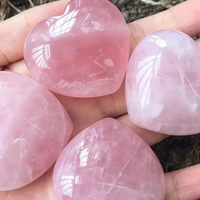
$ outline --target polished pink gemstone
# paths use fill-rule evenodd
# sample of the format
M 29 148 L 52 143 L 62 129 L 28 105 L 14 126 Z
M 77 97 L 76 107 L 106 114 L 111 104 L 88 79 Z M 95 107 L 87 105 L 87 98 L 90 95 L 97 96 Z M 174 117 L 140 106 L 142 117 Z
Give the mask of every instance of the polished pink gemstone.
M 56 199 L 59 200 L 139 200 L 164 200 L 165 194 L 165 180 L 162 168 L 157 158 L 151 149 L 139 136 L 116 120 L 108 118 L 98 122 L 83 131 L 72 140 L 65 148 L 61 154 L 56 164 L 53 175 L 53 187 Z
M 25 45 L 24 56 L 27 66 L 34 79 L 52 91 L 68 96 L 79 97 L 92 97 L 105 95 L 113 93 L 119 88 L 123 80 L 128 62 L 130 45 L 129 42 L 129 33 L 124 18 L 116 7 L 107 0 L 73 0 L 67 5 L 64 15 L 53 17 L 41 22 L 34 28 L 28 37 Z
M 149 130 L 172 135 L 186 135 L 198 133 L 200 130 L 200 49 L 194 41 L 189 36 L 177 31 L 167 30 L 157 32 L 150 35 L 145 38 L 141 42 L 136 48 L 131 56 L 127 72 L 126 81 L 126 98 L 129 116 L 133 123 L 139 126 Z
M 43 174 L 55 162 L 68 140 L 72 131 L 72 123 L 68 115 L 59 102 L 47 89 L 40 85 L 31 78 L 8 72 L 0 72 L 0 191 L 6 191 L 16 189 L 29 184 Z

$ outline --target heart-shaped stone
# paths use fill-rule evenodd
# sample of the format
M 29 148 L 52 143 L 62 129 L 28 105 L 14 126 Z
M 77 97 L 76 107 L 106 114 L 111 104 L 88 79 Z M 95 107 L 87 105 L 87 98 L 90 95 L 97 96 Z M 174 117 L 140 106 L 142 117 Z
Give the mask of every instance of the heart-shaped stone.
M 127 72 L 126 81 L 126 98 L 129 116 L 133 123 L 143 128 L 158 132 L 173 135 L 185 135 L 194 134 L 200 132 L 200 49 L 192 38 L 178 31 L 166 30 L 151 34 L 141 41 L 134 51 L 130 59 Z
M 69 139 L 73 126 L 70 118 L 58 100 L 45 88 L 32 79 L 24 76 L 8 72 L 0 72 L 0 191 L 8 191 L 22 187 L 30 183 L 35 180 L 50 168 L 56 160 Z
M 161 166 L 157 158 L 149 146 L 134 132 L 116 120 L 108 118 L 100 121 L 94 124 L 77 135 L 65 148 L 61 154 L 55 166 L 53 177 L 53 187 L 56 199 L 59 200 L 101 200 L 164 200 L 165 194 L 165 177 Z
M 92 97 L 110 94 L 116 91 L 120 86 L 124 77 L 128 62 L 130 45 L 129 42 L 129 33 L 124 19 L 119 10 L 111 3 L 107 0 L 72 0 L 67 6 L 65 12 L 62 16 L 53 17 L 39 23 L 32 31 L 29 35 L 26 41 L 24 51 L 24 56 L 26 63 L 31 75 L 40 83 L 52 91 L 68 96 L 79 97 Z

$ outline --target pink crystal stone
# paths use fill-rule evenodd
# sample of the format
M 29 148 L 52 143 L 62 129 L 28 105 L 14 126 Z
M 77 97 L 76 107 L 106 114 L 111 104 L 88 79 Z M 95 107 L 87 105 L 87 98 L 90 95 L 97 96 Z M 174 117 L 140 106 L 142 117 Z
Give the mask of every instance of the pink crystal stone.
M 139 200 L 164 200 L 165 194 L 165 180 L 162 168 L 157 158 L 151 149 L 139 136 L 116 120 L 108 118 L 98 122 L 83 131 L 72 140 L 65 148 L 61 154 L 55 166 L 53 177 L 53 187 L 56 199 L 59 200 Z
M 153 131 L 173 135 L 186 135 L 198 133 L 200 130 L 200 49 L 194 41 L 188 36 L 181 32 L 169 30 L 165 30 L 154 33 L 148 36 L 137 46 L 132 55 L 129 62 L 126 79 L 126 98 L 129 116 L 133 123 L 139 126 Z
M 32 31 L 28 37 L 25 45 L 24 56 L 27 66 L 34 79 L 49 89 L 57 93 L 68 96 L 79 97 L 91 97 L 107 95 L 115 92 L 120 86 L 123 80 L 128 62 L 130 45 L 129 42 L 129 33 L 124 18 L 116 7 L 107 0 L 72 0 L 67 6 L 63 15 L 50 18 L 38 24 Z
M 39 177 L 55 162 L 69 138 L 73 127 L 72 123 L 68 115 L 59 102 L 47 89 L 40 85 L 31 78 L 8 72 L 0 72 L 0 191 L 6 191 L 16 189 L 24 186 L 30 183 Z

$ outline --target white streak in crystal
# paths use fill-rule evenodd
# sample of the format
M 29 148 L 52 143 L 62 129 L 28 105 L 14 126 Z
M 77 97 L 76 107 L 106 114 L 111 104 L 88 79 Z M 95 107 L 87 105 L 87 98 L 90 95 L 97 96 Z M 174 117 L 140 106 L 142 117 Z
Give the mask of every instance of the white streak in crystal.
M 81 1 L 80 0 L 76 0 L 75 3 L 76 3 L 76 7 L 80 7 L 81 5 Z
M 68 14 L 64 15 L 58 19 L 57 20 L 54 24 L 50 27 L 49 32 L 52 37 L 56 37 L 69 32 L 73 27 L 76 21 L 76 17 L 79 11 L 78 10 L 74 10 Z
M 43 130 L 39 127 L 31 122 L 26 118 L 22 116 L 21 116 L 25 121 L 40 131 L 44 133 L 45 133 L 47 132 L 43 132 L 45 131 Z
M 22 142 L 23 143 L 25 139 L 21 138 L 18 138 L 14 140 L 13 143 L 20 142 Z
M 104 30 L 104 26 L 102 25 L 97 21 L 93 21 L 91 22 L 92 26 L 91 27 L 87 27 L 85 26 L 81 27 L 82 32 L 85 34 L 92 32 L 99 31 L 103 31 Z
M 87 15 L 83 21 L 83 24 L 90 16 L 90 14 L 87 14 Z
M 105 70 L 106 72 L 110 73 L 108 69 L 107 69 L 102 65 L 93 59 L 88 57 L 88 59 L 90 59 L 97 65 L 101 68 Z
M 103 200 L 114 188 L 118 188 L 118 189 L 127 191 L 127 190 L 132 192 L 134 194 L 138 194 L 135 196 L 141 197 L 139 198 L 144 198 L 145 196 L 146 195 L 142 194 L 135 190 L 127 187 L 117 185 L 117 184 L 106 183 L 96 182 L 98 183 L 106 186 L 110 186 L 111 188 L 105 195 L 101 200 Z

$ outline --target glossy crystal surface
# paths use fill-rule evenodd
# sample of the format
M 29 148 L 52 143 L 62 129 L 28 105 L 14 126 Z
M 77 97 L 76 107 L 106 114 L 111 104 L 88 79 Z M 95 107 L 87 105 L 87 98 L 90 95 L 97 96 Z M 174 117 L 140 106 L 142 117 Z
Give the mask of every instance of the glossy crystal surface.
M 163 170 L 157 158 L 151 149 L 139 136 L 116 120 L 108 118 L 98 122 L 84 130 L 73 139 L 65 148 L 61 154 L 55 166 L 53 177 L 53 187 L 56 199 L 59 200 L 110 200 L 164 200 L 165 192 L 165 182 Z
M 0 72 L 0 191 L 6 191 L 16 189 L 24 186 L 32 182 L 44 173 L 55 162 L 68 140 L 71 134 L 73 125 L 70 118 L 57 99 L 45 88 L 32 79 L 24 76 L 8 72 Z
M 126 98 L 129 116 L 133 123 L 139 126 L 153 131 L 173 135 L 186 135 L 198 133 L 200 130 L 200 55 L 200 49 L 193 39 L 181 32 L 170 30 L 166 30 L 151 34 L 141 41 L 132 54 L 128 67 L 126 79 Z
M 27 39 L 24 50 L 24 57 L 28 68 L 32 76 L 40 83 L 52 91 L 68 96 L 79 97 L 90 97 L 101 96 L 113 93 L 120 87 L 124 77 L 128 62 L 130 45 L 129 42 L 129 33 L 124 19 L 119 10 L 111 3 L 107 0 L 72 0 L 67 6 L 63 15 L 50 18 L 38 24 L 31 32 Z

